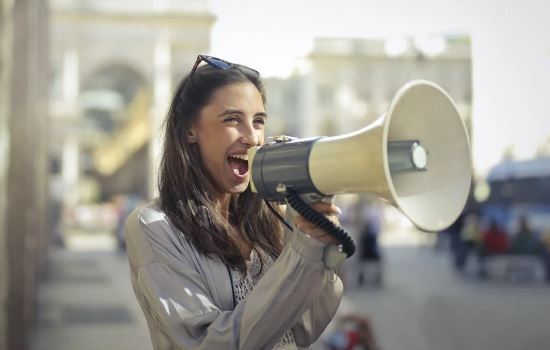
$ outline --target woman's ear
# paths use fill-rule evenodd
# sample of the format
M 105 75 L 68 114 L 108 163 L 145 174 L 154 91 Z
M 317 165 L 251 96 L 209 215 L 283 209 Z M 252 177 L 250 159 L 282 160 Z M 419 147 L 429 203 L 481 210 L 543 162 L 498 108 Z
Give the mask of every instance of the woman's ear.
M 197 141 L 196 134 L 193 128 L 190 128 L 187 132 L 187 142 L 190 143 L 196 143 Z

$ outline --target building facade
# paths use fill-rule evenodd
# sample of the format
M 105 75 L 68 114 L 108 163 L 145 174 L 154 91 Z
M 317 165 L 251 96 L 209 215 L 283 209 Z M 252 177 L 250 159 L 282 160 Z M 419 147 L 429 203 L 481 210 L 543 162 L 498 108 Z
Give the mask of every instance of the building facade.
M 296 73 L 289 80 L 282 82 L 269 78 L 267 82 L 269 96 L 276 96 L 271 101 L 269 113 L 279 115 L 284 119 L 285 129 L 300 136 L 336 135 L 356 130 L 370 123 L 387 111 L 391 100 L 400 87 L 411 80 L 420 79 L 432 81 L 444 88 L 454 100 L 463 119 L 469 126 L 472 89 L 470 41 L 467 37 L 439 38 L 437 51 L 423 47 L 410 38 L 403 38 L 404 42 L 399 52 L 392 50 L 391 44 L 384 40 L 336 38 L 316 38 L 313 51 L 297 65 Z M 282 99 L 278 97 L 287 94 L 281 90 L 292 91 L 292 98 Z
M 161 123 L 176 84 L 190 68 L 198 53 L 208 51 L 210 31 L 215 19 L 204 0 L 179 2 L 167 1 L 71 1 L 52 1 L 51 110 L 55 133 L 51 154 L 61 165 L 62 176 L 67 189 L 64 201 L 70 207 L 81 201 L 106 200 L 115 194 L 136 192 L 142 197 L 153 195 L 154 179 L 153 175 L 159 152 Z M 96 183 L 101 190 L 98 198 L 84 198 L 82 183 Z
M 47 250 L 51 245 L 56 201 L 68 208 L 82 201 L 107 199 L 114 194 L 136 192 L 148 197 L 152 192 L 155 162 L 158 157 L 161 124 L 176 84 L 191 67 L 198 53 L 207 52 L 210 44 L 210 30 L 216 18 L 207 9 L 206 0 L 172 1 L 124 0 L 113 1 L 101 0 L 54 0 L 50 1 L 2 0 L 0 4 L 0 349 L 28 349 L 29 332 L 33 322 L 36 287 L 47 265 Z M 89 183 L 100 189 L 99 196 L 90 195 Z

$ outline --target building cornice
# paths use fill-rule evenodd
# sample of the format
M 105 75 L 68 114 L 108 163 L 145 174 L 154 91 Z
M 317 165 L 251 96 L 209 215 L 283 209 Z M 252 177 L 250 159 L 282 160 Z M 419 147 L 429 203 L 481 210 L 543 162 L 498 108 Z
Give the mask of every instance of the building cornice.
M 165 13 L 143 12 L 124 13 L 118 12 L 87 11 L 69 10 L 58 10 L 52 10 L 52 21 L 59 23 L 75 23 L 84 24 L 91 23 L 95 24 L 102 23 L 107 23 L 121 25 L 145 25 L 157 27 L 159 26 L 166 27 L 188 27 L 192 25 L 211 26 L 216 20 L 216 16 L 212 14 L 208 13 L 176 12 Z

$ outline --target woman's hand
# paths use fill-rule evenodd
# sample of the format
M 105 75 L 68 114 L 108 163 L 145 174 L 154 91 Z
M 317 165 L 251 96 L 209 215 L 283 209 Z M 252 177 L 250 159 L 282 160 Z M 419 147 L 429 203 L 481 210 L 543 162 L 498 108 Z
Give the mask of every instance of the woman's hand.
M 338 244 L 339 242 L 332 236 L 322 229 L 318 227 L 300 215 L 296 215 L 294 218 L 294 224 L 296 228 L 316 240 L 328 244 Z M 313 209 L 326 216 L 326 218 L 338 226 L 340 225 L 337 215 L 341 215 L 341 210 L 332 203 L 320 202 L 316 202 L 311 205 Z

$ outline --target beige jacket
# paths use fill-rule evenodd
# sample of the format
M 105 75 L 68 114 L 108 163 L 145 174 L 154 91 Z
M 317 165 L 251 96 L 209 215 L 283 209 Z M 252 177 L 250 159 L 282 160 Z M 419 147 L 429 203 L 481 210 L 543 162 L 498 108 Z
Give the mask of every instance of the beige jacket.
M 128 218 L 126 224 L 126 239 L 133 289 L 146 317 L 154 349 L 221 349 L 225 350 L 242 349 L 271 349 L 290 327 L 298 346 L 307 347 L 317 339 L 334 315 L 340 302 L 343 290 L 342 282 L 333 272 L 325 269 L 322 259 L 324 244 L 314 240 L 299 232 L 292 235 L 281 254 L 243 302 L 234 305 L 232 286 L 228 268 L 225 264 L 200 254 L 181 232 L 172 225 L 168 218 L 155 202 L 135 210 Z

